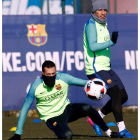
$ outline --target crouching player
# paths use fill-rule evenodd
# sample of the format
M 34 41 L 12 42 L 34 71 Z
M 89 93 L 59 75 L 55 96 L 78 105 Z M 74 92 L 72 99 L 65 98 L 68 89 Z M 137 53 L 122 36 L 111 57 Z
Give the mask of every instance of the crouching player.
M 56 74 L 56 69 L 55 64 L 51 61 L 45 61 L 42 65 L 42 77 L 39 78 L 35 80 L 31 87 L 23 105 L 19 118 L 16 131 L 13 137 L 12 137 L 8 140 L 20 140 L 22 134 L 22 130 L 26 117 L 27 114 L 31 106 L 34 99 L 35 98 L 36 98 L 37 104 L 36 106 L 40 116 L 40 119 L 46 122 L 46 125 L 56 134 L 58 138 L 63 139 L 72 139 L 73 134 L 72 133 L 72 132 L 68 126 L 68 122 L 71 122 L 83 117 L 89 116 L 92 120 L 94 122 L 110 137 L 113 138 L 117 138 L 119 134 L 116 132 L 112 132 L 105 123 L 96 110 L 89 105 L 88 104 L 80 103 L 70 103 L 69 99 L 67 98 L 68 90 L 68 86 L 71 85 L 84 86 L 87 82 L 87 80 L 83 80 L 64 73 L 61 73 L 57 72 Z

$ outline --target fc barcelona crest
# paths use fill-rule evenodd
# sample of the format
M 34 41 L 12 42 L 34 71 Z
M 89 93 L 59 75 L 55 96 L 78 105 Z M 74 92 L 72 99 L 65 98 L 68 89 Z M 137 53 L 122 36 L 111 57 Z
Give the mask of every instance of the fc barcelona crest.
M 55 86 L 57 90 L 60 90 L 61 89 L 61 85 L 59 84 Z
M 35 25 L 36 24 L 29 24 L 31 25 L 27 25 L 28 31 L 27 35 L 28 39 L 28 40 L 31 44 L 39 47 L 39 46 L 43 45 L 47 42 L 48 38 L 48 35 L 46 31 L 45 30 L 45 26 L 47 25 L 43 24 L 39 24 Z

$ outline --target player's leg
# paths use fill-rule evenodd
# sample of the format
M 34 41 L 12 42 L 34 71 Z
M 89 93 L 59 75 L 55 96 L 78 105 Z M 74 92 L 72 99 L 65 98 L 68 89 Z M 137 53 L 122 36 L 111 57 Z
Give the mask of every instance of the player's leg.
M 102 118 L 106 115 L 111 112 L 113 112 L 114 116 L 118 126 L 119 132 L 120 132 L 126 129 L 125 126 L 123 119 L 122 111 L 122 107 L 121 105 L 125 103 L 127 101 L 128 97 L 128 96 L 125 90 L 124 86 L 122 82 L 115 72 L 111 70 L 108 73 L 106 72 L 105 71 L 106 75 L 101 75 L 104 73 L 98 73 L 101 78 L 105 81 L 109 88 L 107 93 L 111 98 L 102 109 L 98 111 L 99 113 Z M 126 137 L 130 137 L 132 138 L 135 137 L 131 134 L 129 133 L 128 132 Z M 111 83 L 107 83 L 108 79 L 109 76 L 109 80 L 110 79 L 111 79 Z M 109 75 L 111 76 L 110 78 Z
M 64 114 L 62 114 L 59 116 L 48 119 L 46 123 L 49 128 L 54 132 L 59 139 L 72 139 L 73 134 L 72 133 L 72 132 L 68 126 L 68 115 L 69 105 L 68 105 L 63 113 Z
M 88 75 L 89 80 L 90 79 L 95 78 L 99 78 L 103 80 L 105 82 L 109 89 L 107 90 L 107 95 L 109 91 L 110 90 L 110 94 L 112 90 L 112 94 L 113 93 L 115 89 L 115 92 L 119 92 L 121 94 L 119 95 L 114 95 L 116 96 L 120 96 L 116 98 L 120 99 L 118 100 L 121 101 L 121 105 L 127 101 L 128 97 L 126 92 L 124 88 L 124 86 L 120 79 L 114 71 L 110 70 L 111 71 L 100 71 L 95 74 L 91 75 Z M 112 98 L 115 98 L 113 97 L 112 97 L 101 110 L 102 111 L 99 111 L 100 114 L 102 118 L 109 113 L 112 112 L 112 106 L 111 108 Z M 113 87 L 117 85 L 119 87 L 119 91 L 118 88 L 116 88 L 110 89 Z M 110 81 L 110 83 L 106 83 L 108 82 L 109 79 Z
M 116 133 L 111 131 L 103 120 L 100 116 L 99 114 L 94 108 L 87 104 L 79 103 L 74 103 L 76 104 L 71 104 L 71 109 L 68 116 L 69 116 L 68 122 L 71 122 L 76 120 L 82 117 L 84 117 L 89 116 L 92 120 L 94 122 L 109 136 L 112 137 L 116 137 L 119 135 Z
M 121 102 L 121 105 L 125 103 L 128 99 L 128 96 L 125 90 L 124 86 L 122 82 L 116 73 L 112 70 L 110 70 L 109 73 L 111 75 L 110 79 L 111 77 L 112 82 L 117 83 L 114 85 L 116 85 L 119 87 L 117 88 L 112 89 L 113 86 L 109 84 L 107 82 L 107 80 L 103 79 L 109 87 L 109 88 L 107 93 L 110 97 L 112 93 L 113 94 L 111 98 L 111 100 L 108 101 L 105 106 L 101 109 L 102 115 L 104 114 L 105 115 L 106 115 L 111 112 L 112 112 L 111 104 L 112 104 L 112 97 L 113 99 L 117 97 L 115 96 L 120 96 L 116 98 Z M 116 93 L 118 90 L 118 94 L 114 95 L 114 89 Z M 102 116 L 103 119 L 104 116 Z M 100 111 L 99 112 L 100 114 Z
M 97 78 L 101 79 L 106 83 L 105 81 L 109 80 L 110 78 L 111 80 L 111 77 L 109 73 L 109 71 L 100 71 L 94 74 L 88 75 L 86 76 L 90 79 Z M 87 119 L 87 120 L 93 127 L 96 133 L 100 136 L 102 136 L 102 134 L 101 130 L 98 125 L 96 125 L 94 121 L 94 124 L 90 118 Z M 111 100 L 107 103 L 107 107 L 106 105 L 105 109 L 106 113 L 105 111 L 106 114 L 111 112 L 112 110 L 109 102 L 111 102 Z M 105 116 L 100 110 L 98 111 L 101 117 L 103 118 Z M 116 84 L 112 83 L 110 84 L 113 86 Z
M 107 110 L 109 114 L 111 110 L 112 111 L 114 115 L 116 122 L 124 121 L 123 120 L 122 110 L 121 103 L 121 94 L 120 94 L 118 86 L 116 84 L 116 86 L 109 88 L 107 93 L 110 97 L 111 99 L 101 110 L 101 112 L 105 115 L 107 114 Z M 105 109 L 109 106 L 107 105 L 110 105 L 110 109 Z
M 99 74 L 103 79 L 105 81 L 109 88 L 107 92 L 107 94 L 111 97 L 111 101 L 110 99 L 105 106 L 100 110 L 102 111 L 98 113 L 102 113 L 102 115 L 106 115 L 111 112 L 113 112 L 114 116 L 116 120 L 116 122 L 118 122 L 123 121 L 122 112 L 122 107 L 121 105 L 127 101 L 128 97 L 126 92 L 124 88 L 124 86 L 122 82 L 115 72 L 112 70 L 111 70 L 108 72 L 111 77 L 110 78 L 112 83 L 114 83 L 114 85 L 113 85 L 109 83 L 107 83 L 107 77 Z M 103 119 L 103 116 L 102 117 Z
M 121 104 L 123 104 L 128 100 L 128 96 L 125 89 L 123 84 L 119 77 L 118 76 L 113 70 L 111 73 L 114 73 L 112 74 L 114 79 L 115 79 L 117 84 L 119 88 L 119 92 L 121 96 Z M 125 127 L 124 121 L 118 121 L 117 123 L 120 135 L 120 137 L 130 138 L 134 138 L 134 137 L 129 131 L 128 133 L 128 129 L 127 131 Z
M 127 131 L 126 128 L 125 124 L 123 120 L 122 108 L 121 103 L 122 105 L 121 98 L 121 94 L 119 89 L 118 86 L 116 86 L 111 88 L 110 88 L 108 92 L 108 94 L 111 98 L 111 103 L 110 101 L 103 107 L 99 113 L 99 114 L 102 113 L 102 114 L 104 113 L 106 115 L 104 112 L 104 109 L 108 107 L 109 106 L 113 107 L 111 109 L 111 110 L 108 110 L 108 113 L 112 110 L 113 113 L 118 126 L 119 131 L 120 135 L 120 137 L 133 138 L 135 137 L 129 132 L 128 133 L 128 129 Z M 118 93 L 117 91 L 118 89 Z
M 121 102 L 122 106 L 128 99 L 128 96 L 126 91 L 124 87 L 123 89 L 120 89 L 121 97 Z

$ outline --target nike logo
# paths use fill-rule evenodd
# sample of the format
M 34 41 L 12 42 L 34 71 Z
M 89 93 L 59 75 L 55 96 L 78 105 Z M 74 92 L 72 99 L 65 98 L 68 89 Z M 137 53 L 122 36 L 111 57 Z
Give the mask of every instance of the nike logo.
M 43 92 L 41 93 L 39 94 L 41 94 L 45 93 Z

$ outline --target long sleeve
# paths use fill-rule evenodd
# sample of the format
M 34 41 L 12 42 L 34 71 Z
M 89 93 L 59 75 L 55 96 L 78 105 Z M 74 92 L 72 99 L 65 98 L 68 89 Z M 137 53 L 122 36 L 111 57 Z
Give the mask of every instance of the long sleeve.
M 107 48 L 113 45 L 115 44 L 110 40 L 103 43 L 97 43 L 97 33 L 96 28 L 95 21 L 94 21 L 90 19 L 86 24 L 85 30 L 89 46 L 89 49 L 93 52 L 99 51 Z
M 67 84 L 71 85 L 84 86 L 85 86 L 85 84 L 90 80 L 85 80 L 71 76 L 71 75 L 65 73 L 61 73 L 61 80 L 65 81 Z
M 33 85 L 30 89 L 28 94 L 27 95 L 24 103 L 19 117 L 17 127 L 15 134 L 17 134 L 21 135 L 23 131 L 23 126 L 28 112 L 34 100 L 35 96 L 35 91 Z

